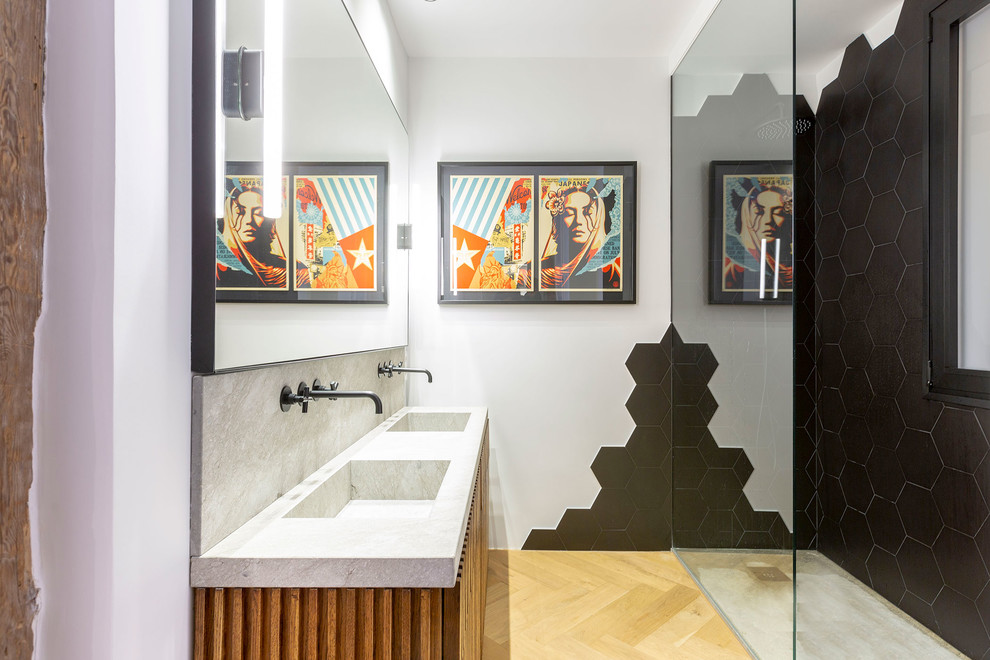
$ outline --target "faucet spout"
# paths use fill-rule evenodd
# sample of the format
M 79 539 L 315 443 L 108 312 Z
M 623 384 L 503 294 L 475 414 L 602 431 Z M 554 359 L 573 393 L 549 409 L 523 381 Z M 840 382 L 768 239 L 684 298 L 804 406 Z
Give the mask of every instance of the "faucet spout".
M 310 396 L 314 399 L 323 398 L 331 400 L 335 400 L 339 398 L 366 398 L 370 399 L 374 402 L 376 414 L 383 414 L 383 404 L 381 398 L 375 392 L 369 391 L 342 391 L 338 390 L 339 383 L 335 381 L 330 383 L 329 387 L 323 387 L 319 380 L 315 380 L 313 386 L 310 390 Z
M 402 361 L 395 365 L 390 361 L 387 363 L 380 364 L 378 368 L 378 373 L 379 377 L 385 375 L 390 378 L 396 373 L 421 373 L 426 375 L 429 383 L 433 383 L 433 378 L 431 372 L 426 369 L 419 369 L 404 367 Z

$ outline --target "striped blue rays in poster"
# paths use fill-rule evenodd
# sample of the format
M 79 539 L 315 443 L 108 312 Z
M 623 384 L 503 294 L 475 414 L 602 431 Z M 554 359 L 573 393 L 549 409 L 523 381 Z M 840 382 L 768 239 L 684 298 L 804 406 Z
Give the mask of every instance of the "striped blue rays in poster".
M 318 193 L 335 231 L 338 241 L 373 225 L 377 216 L 377 176 L 320 176 L 314 177 Z
M 452 204 L 451 223 L 479 237 L 487 239 L 499 218 L 499 213 L 503 208 L 512 189 L 512 185 L 517 177 L 475 176 L 471 177 L 452 177 Z

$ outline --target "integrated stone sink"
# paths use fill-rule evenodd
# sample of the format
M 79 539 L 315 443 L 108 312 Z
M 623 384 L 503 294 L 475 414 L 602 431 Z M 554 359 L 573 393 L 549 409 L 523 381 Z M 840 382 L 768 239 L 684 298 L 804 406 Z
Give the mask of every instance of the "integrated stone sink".
M 421 412 L 408 412 L 401 417 L 385 431 L 388 432 L 463 432 L 466 427 L 471 416 L 470 413 Z
M 350 588 L 391 587 L 444 588 L 456 585 L 476 476 L 487 431 L 487 409 L 482 407 L 460 408 L 404 408 L 341 451 L 245 523 L 191 561 L 190 580 L 193 587 L 295 587 Z
M 285 518 L 390 518 L 428 517 L 450 463 L 446 460 L 349 460 L 287 513 Z

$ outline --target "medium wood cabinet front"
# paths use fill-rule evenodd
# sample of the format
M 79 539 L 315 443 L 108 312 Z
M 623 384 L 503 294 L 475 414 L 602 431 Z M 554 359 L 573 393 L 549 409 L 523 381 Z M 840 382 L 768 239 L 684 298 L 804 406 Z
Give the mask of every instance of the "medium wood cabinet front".
M 390 659 L 429 660 L 452 659 L 479 660 L 483 636 L 488 548 L 487 521 L 488 479 L 488 425 L 485 431 L 456 585 L 450 588 L 194 588 L 194 660 L 386 660 Z

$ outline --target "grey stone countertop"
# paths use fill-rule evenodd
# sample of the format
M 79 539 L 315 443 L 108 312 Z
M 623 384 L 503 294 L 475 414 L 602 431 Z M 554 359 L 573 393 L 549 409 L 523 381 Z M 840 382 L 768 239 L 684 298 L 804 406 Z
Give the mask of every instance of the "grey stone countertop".
M 190 559 L 191 587 L 452 587 L 455 583 L 487 416 L 487 408 L 405 407 L 378 426 L 206 552 Z M 431 430 L 447 426 L 464 430 Z

